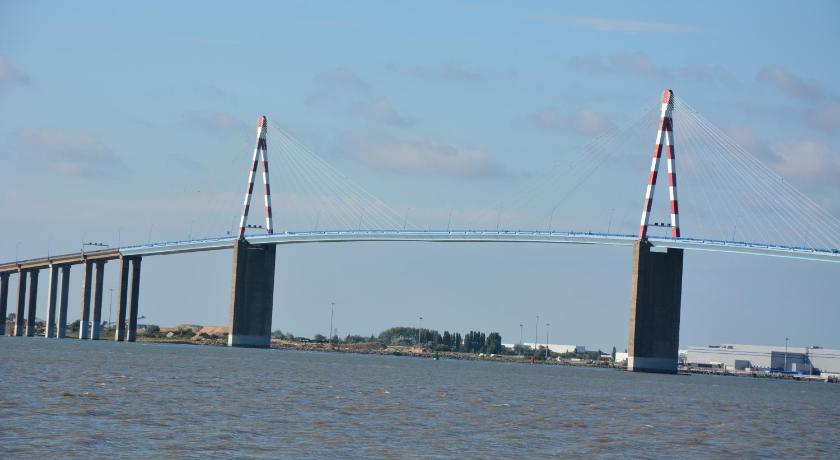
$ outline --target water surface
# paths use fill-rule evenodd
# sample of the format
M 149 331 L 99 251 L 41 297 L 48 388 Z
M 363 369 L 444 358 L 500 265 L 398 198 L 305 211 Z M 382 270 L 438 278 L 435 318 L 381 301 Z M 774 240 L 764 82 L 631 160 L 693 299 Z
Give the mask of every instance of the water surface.
M 181 345 L 0 337 L 0 456 L 5 458 L 139 456 L 208 458 L 239 457 L 277 458 L 412 457 L 498 457 L 502 458 L 576 456 L 672 458 L 737 458 L 761 456 L 836 457 L 840 451 L 840 385 L 712 376 L 662 376 L 598 369 L 344 354 Z

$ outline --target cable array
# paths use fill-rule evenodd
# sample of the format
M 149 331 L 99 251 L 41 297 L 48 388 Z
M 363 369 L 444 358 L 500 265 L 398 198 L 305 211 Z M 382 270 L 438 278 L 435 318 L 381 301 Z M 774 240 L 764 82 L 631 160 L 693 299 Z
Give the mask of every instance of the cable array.
M 271 124 L 269 144 L 272 151 L 273 173 L 275 177 L 275 192 L 276 224 L 281 231 L 306 230 L 378 230 L 402 228 L 406 223 L 406 219 L 379 199 L 332 166 L 278 126 Z

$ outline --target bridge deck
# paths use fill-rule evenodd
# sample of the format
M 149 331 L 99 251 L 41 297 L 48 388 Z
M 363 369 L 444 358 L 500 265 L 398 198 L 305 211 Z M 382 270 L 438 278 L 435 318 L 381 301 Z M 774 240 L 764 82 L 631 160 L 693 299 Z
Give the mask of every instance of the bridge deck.
M 422 230 L 357 230 L 353 231 L 314 231 L 281 233 L 270 235 L 251 235 L 246 237 L 251 244 L 293 244 L 335 242 L 384 242 L 388 241 L 405 242 L 502 242 L 588 244 L 631 246 L 636 239 L 636 235 L 580 232 L 561 232 L 510 230 Z M 29 269 L 43 269 L 51 265 L 78 264 L 87 261 L 116 259 L 122 256 L 149 256 L 228 249 L 232 248 L 235 237 L 227 236 L 215 238 L 155 243 L 150 244 L 32 259 L 0 264 L 0 273 L 9 273 Z M 649 241 L 656 247 L 703 251 L 724 252 L 824 261 L 840 262 L 840 250 L 814 249 L 744 242 L 679 238 L 650 237 Z

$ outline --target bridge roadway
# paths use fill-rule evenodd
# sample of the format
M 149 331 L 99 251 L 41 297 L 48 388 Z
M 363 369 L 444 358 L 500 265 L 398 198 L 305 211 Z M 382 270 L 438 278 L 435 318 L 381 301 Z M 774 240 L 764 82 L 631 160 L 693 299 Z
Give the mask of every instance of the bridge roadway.
M 275 244 L 294 244 L 328 242 L 509 242 L 587 244 L 630 246 L 637 240 L 637 235 L 582 232 L 572 232 L 521 230 L 327 230 L 277 233 L 272 235 L 246 235 L 247 242 L 254 245 Z M 52 265 L 80 264 L 86 261 L 101 261 L 117 259 L 123 256 L 148 256 L 231 249 L 237 239 L 233 236 L 156 243 L 30 259 L 0 264 L 0 273 L 13 273 L 21 270 L 44 269 Z M 746 254 L 834 262 L 840 262 L 840 252 L 836 249 L 818 249 L 733 241 L 686 238 L 648 237 L 649 241 L 653 247 Z

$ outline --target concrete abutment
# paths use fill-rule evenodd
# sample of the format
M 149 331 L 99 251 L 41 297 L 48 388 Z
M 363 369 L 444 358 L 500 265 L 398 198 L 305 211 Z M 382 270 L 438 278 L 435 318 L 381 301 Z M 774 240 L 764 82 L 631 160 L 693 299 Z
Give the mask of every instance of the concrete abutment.
M 267 348 L 270 344 L 276 252 L 276 246 L 272 244 L 266 245 L 252 245 L 244 240 L 238 240 L 234 245 L 229 333 L 227 345 L 235 347 L 250 347 Z
M 683 249 L 668 249 L 662 252 L 654 250 L 648 241 L 642 240 L 636 242 L 633 247 L 634 259 L 631 288 L 629 344 L 628 349 L 628 370 L 642 372 L 665 373 L 677 373 L 683 261 Z

